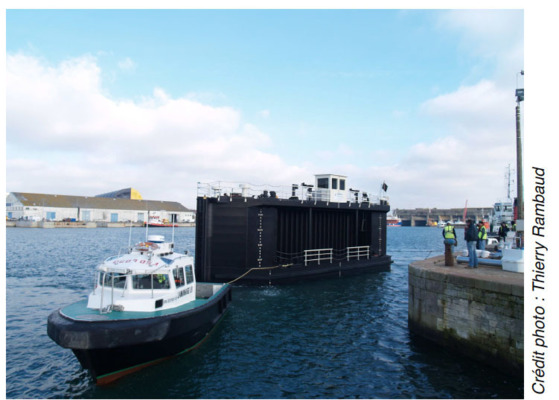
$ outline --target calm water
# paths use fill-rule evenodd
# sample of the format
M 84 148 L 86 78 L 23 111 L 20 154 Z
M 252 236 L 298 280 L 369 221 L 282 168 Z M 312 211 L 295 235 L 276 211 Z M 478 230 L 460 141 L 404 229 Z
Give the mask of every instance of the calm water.
M 129 376 L 108 387 L 97 387 L 69 350 L 60 348 L 46 335 L 46 322 L 49 313 L 59 307 L 86 297 L 93 283 L 93 268 L 103 257 L 115 254 L 128 243 L 129 229 L 7 229 L 6 372 L 6 397 L 11 398 L 523 398 L 523 382 L 488 367 L 462 358 L 410 334 L 407 325 L 407 266 L 411 261 L 442 253 L 442 238 L 439 228 L 389 228 L 388 243 L 394 262 L 391 272 L 366 274 L 361 276 L 285 286 L 259 287 L 234 287 L 233 302 L 229 312 L 205 342 L 192 352 Z M 194 251 L 194 228 L 182 228 L 175 231 L 176 249 Z M 136 228 L 132 230 L 132 242 L 143 240 L 145 233 L 144 229 Z M 171 229 L 160 229 L 166 236 L 170 239 Z

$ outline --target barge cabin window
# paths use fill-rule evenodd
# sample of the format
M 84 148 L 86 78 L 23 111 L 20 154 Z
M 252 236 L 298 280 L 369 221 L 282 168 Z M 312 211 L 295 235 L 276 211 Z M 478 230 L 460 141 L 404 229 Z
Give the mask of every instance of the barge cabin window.
M 330 178 L 324 177 L 326 178 L 317 178 L 317 188 L 327 189 L 331 189 L 345 191 L 345 179 L 332 177 L 331 180 L 331 186 L 330 183 Z
M 318 178 L 317 181 L 317 187 L 320 188 L 328 189 L 329 187 L 329 179 L 327 178 Z

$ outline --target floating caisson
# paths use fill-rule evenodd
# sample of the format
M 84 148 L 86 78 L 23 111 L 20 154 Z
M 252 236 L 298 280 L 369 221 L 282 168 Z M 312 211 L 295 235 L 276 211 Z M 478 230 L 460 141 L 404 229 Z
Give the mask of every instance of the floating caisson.
M 390 210 L 387 197 L 372 198 L 368 193 L 348 188 L 345 175 L 315 175 L 314 185 L 297 184 L 287 188 L 224 183 L 210 184 L 199 184 L 197 202 L 196 246 L 195 262 L 196 275 L 205 281 L 226 282 L 242 277 L 240 283 L 272 284 L 333 276 L 343 276 L 368 271 L 386 271 L 390 269 L 391 257 L 386 254 L 386 214 Z

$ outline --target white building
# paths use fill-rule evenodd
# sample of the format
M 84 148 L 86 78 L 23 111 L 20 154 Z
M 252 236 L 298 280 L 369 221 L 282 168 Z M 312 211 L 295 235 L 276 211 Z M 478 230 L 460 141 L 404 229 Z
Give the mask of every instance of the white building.
M 195 222 L 195 211 L 188 209 L 178 202 L 145 200 L 129 198 L 92 197 L 57 195 L 32 193 L 10 192 L 6 198 L 6 215 L 8 219 L 17 220 L 46 221 L 73 221 L 94 222 L 98 221 L 111 222 L 144 222 L 154 218 L 171 222 Z

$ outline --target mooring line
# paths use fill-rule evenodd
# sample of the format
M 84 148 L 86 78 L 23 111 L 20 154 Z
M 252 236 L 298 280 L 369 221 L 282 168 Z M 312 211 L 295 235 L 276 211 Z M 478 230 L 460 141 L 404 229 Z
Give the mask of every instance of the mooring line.
M 255 267 L 251 268 L 245 272 L 245 273 L 233 280 L 229 282 L 227 282 L 227 284 L 231 284 L 244 277 L 254 270 L 269 270 L 288 267 L 293 265 L 292 263 L 290 264 L 285 264 L 268 267 Z

